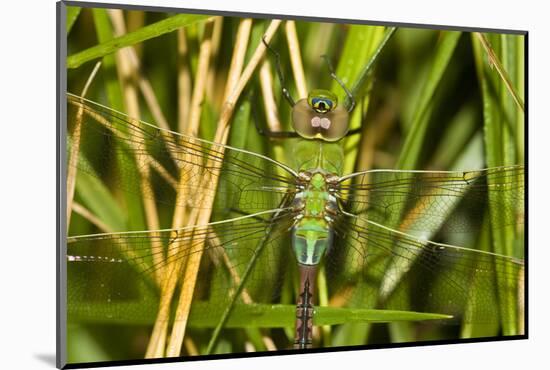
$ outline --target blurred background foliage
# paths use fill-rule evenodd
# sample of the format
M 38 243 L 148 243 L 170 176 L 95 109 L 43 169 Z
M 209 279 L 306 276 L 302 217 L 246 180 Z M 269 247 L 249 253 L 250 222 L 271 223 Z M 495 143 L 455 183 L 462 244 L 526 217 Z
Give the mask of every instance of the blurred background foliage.
M 352 128 L 363 127 L 361 134 L 346 139 L 346 173 L 374 168 L 419 169 L 441 170 L 482 168 L 524 163 L 524 36 L 504 33 L 476 33 L 417 28 L 399 28 L 384 46 L 366 78 L 361 75 L 388 33 L 388 27 L 296 21 L 295 25 L 306 89 L 329 88 L 344 102 L 345 94 L 331 78 L 321 55 L 327 55 L 336 68 L 336 73 L 356 93 L 357 106 L 352 117 Z M 224 92 L 241 18 L 195 16 L 177 19 L 176 26 L 161 23 L 175 19 L 173 14 L 136 11 L 108 12 L 104 9 L 83 9 L 69 7 L 67 15 L 68 45 L 68 91 L 80 95 L 98 59 L 103 62 L 85 97 L 120 111 L 131 113 L 124 98 L 129 84 L 138 92 L 146 80 L 153 92 L 160 110 L 171 130 L 182 132 L 189 115 L 193 89 L 199 76 L 201 48 L 208 39 L 211 47 L 204 97 L 200 102 L 199 137 L 212 140 L 224 105 Z M 73 212 L 68 234 L 75 235 L 109 231 L 146 230 L 147 224 L 139 192 L 126 194 L 95 178 L 78 173 L 74 202 L 85 211 Z M 284 156 L 286 141 L 271 141 L 258 134 L 254 126 L 254 118 L 264 127 L 276 122 L 285 130 L 290 130 L 290 112 L 274 70 L 274 57 L 266 58 L 277 119 L 269 123 L 268 105 L 260 82 L 261 66 L 257 68 L 238 101 L 227 144 L 271 156 L 282 162 L 291 162 Z M 152 324 L 134 322 L 118 324 L 74 320 L 69 323 L 68 353 L 70 362 L 143 358 Z M 329 344 L 321 329 L 315 336 L 328 345 L 371 344 L 522 333 L 522 327 L 503 328 L 497 323 L 490 328 L 467 325 L 456 328 L 402 324 L 345 324 L 333 332 Z M 250 341 L 256 350 L 266 350 L 261 337 L 268 336 L 277 348 L 284 349 L 293 338 L 292 327 L 285 329 L 265 329 L 261 332 L 232 329 L 221 340 L 215 352 L 237 352 L 249 349 Z M 479 235 L 448 236 L 447 240 L 458 244 L 523 258 L 522 232 L 485 231 Z M 286 84 L 295 98 L 304 96 L 297 81 L 301 78 L 291 66 L 292 56 L 285 36 L 289 31 L 283 21 L 270 44 L 279 53 Z M 133 73 L 121 78 L 114 52 L 122 46 L 132 46 L 140 66 Z M 245 58 L 249 61 L 269 23 L 267 19 L 254 19 Z M 191 327 L 189 335 L 195 342 L 186 341 L 183 355 L 200 353 L 208 339 L 203 329 Z M 137 112 L 144 121 L 161 125 L 142 93 L 137 93 L 139 105 Z M 172 207 L 158 204 L 159 228 L 171 228 Z M 109 40 L 121 34 L 131 35 L 126 44 L 109 44 Z M 87 145 L 93 150 L 85 154 L 87 160 L 104 148 Z M 102 221 L 104 228 L 92 223 L 86 211 Z

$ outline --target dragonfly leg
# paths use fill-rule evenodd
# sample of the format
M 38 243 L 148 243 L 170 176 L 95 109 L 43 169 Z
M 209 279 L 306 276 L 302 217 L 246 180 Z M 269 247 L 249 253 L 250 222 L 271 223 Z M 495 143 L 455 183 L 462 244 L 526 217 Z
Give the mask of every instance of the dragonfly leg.
M 363 115 L 363 101 L 361 98 L 360 102 L 361 110 L 361 123 L 360 127 L 355 128 L 348 131 L 346 135 L 346 137 L 361 133 L 362 133 L 366 124 L 365 123 L 366 121 L 364 116 Z
M 313 266 L 299 265 L 300 277 L 300 293 L 297 301 L 296 310 L 296 328 L 294 346 L 295 349 L 303 349 L 312 347 L 313 312 L 314 308 L 313 296 L 315 288 L 315 283 L 317 268 L 317 266 Z
M 331 77 L 332 78 L 340 85 L 345 92 L 350 102 L 350 106 L 346 109 L 351 113 L 355 106 L 355 99 L 353 95 L 343 82 L 336 74 L 330 61 L 327 55 L 323 55 L 320 57 L 322 57 L 327 65 L 327 67 L 329 70 Z
M 252 117 L 257 131 L 259 135 L 264 136 L 271 138 L 281 139 L 292 138 L 296 138 L 300 136 L 294 131 L 273 131 L 267 128 L 262 127 L 259 122 L 260 121 L 257 110 L 255 104 L 251 103 Z M 252 94 L 249 94 L 249 99 L 252 99 Z
M 265 39 L 265 34 L 263 38 L 262 36 L 262 41 L 266 47 L 268 51 L 274 55 L 276 64 L 276 72 L 278 76 L 284 97 L 289 103 L 291 107 L 294 107 L 295 101 L 290 94 L 289 90 L 286 88 L 285 83 L 284 74 L 283 76 L 280 60 L 280 54 L 271 47 Z

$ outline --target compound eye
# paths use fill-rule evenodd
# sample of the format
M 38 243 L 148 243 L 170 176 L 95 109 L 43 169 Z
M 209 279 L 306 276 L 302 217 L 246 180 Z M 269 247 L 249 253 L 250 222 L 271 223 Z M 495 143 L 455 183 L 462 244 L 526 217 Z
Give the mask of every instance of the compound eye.
M 319 115 L 310 107 L 307 99 L 302 99 L 297 102 L 293 108 L 292 113 L 292 121 L 295 131 L 302 137 L 306 139 L 314 139 L 319 132 L 318 125 L 317 127 L 312 124 L 312 120 Z
M 320 120 L 325 121 L 325 126 L 323 131 L 321 131 L 321 135 L 324 140 L 332 142 L 337 141 L 343 138 L 347 133 L 349 129 L 349 115 L 346 109 L 340 106 L 328 113 Z
M 310 103 L 312 107 L 316 112 L 324 114 L 325 113 L 330 112 L 333 108 L 334 110 L 334 101 L 326 98 L 311 98 L 311 102 Z

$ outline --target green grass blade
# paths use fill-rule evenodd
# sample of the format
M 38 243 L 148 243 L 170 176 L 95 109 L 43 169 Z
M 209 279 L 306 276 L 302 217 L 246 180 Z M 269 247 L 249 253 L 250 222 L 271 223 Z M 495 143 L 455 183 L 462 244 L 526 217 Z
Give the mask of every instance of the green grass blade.
M 82 8 L 79 7 L 67 6 L 66 11 L 66 30 L 67 34 L 69 34 L 72 28 L 80 13 Z
M 366 81 L 365 74 L 365 66 L 369 66 L 369 62 L 378 55 L 376 52 L 380 43 L 384 36 L 384 27 L 374 27 L 359 25 L 352 25 L 349 30 L 346 39 L 343 50 L 339 58 L 339 63 L 336 72 L 337 75 L 350 91 L 351 89 L 357 94 L 361 93 L 360 87 L 363 87 Z M 337 94 L 339 102 L 347 102 L 347 96 L 345 92 L 336 81 L 332 82 L 331 90 Z
M 494 66 L 499 75 L 507 90 L 512 96 L 515 102 L 522 112 L 524 111 L 524 103 L 522 97 L 520 97 L 516 89 L 507 72 L 507 68 L 501 63 L 499 58 L 496 54 L 489 41 L 485 35 L 481 33 L 475 33 L 479 40 L 481 44 L 484 48 L 487 53 L 490 65 Z M 512 57 L 512 64 L 507 66 L 513 71 L 515 70 L 514 61 L 516 55 L 512 52 L 505 55 L 505 62 L 509 60 L 508 57 Z
M 349 90 L 353 91 L 356 107 L 367 110 L 369 101 L 368 99 L 363 99 L 366 89 L 369 83 L 368 73 L 374 64 L 380 54 L 380 52 L 393 33 L 392 31 L 385 31 L 385 27 L 375 27 L 359 25 L 353 25 L 349 29 L 337 69 L 336 74 Z M 344 169 L 344 173 L 348 173 L 352 172 L 355 166 L 357 152 L 357 148 L 360 138 L 359 134 L 347 138 L 344 145 L 346 154 Z M 331 90 L 337 94 L 339 102 L 344 102 L 346 106 L 350 104 L 347 95 L 341 86 L 333 80 Z M 361 109 L 354 109 L 351 116 L 350 123 L 350 129 L 360 128 L 361 124 Z
M 370 75 L 376 62 L 380 56 L 381 52 L 395 32 L 395 28 L 352 26 L 348 33 L 345 46 L 338 67 L 337 74 L 352 92 L 356 102 L 356 106 L 350 122 L 350 129 L 361 128 L 362 113 L 368 109 L 371 96 L 364 96 L 371 82 Z M 360 142 L 360 135 L 356 135 L 347 138 L 344 145 L 346 155 L 344 169 L 344 173 L 351 173 L 356 168 L 356 159 Z M 351 343 L 364 343 L 370 332 L 370 325 L 360 324 L 348 325 L 340 330 L 339 335 L 348 338 L 353 338 Z M 334 80 L 332 90 L 339 93 L 340 102 L 345 98 L 344 103 L 348 107 L 350 102 L 342 88 Z M 335 337 L 335 342 L 340 337 Z
M 76 54 L 71 55 L 67 59 L 67 68 L 71 69 L 76 68 L 85 63 L 94 59 L 99 58 L 112 53 L 122 48 L 136 44 L 162 35 L 173 31 L 178 28 L 187 26 L 207 19 L 211 17 L 206 15 L 198 15 L 180 14 L 141 28 L 137 30 L 92 47 Z
M 413 115 L 412 122 L 402 150 L 395 166 L 398 169 L 415 169 L 424 144 L 424 140 L 428 126 L 427 114 L 433 97 L 459 40 L 462 32 L 452 31 L 443 31 L 437 45 L 429 74 L 422 88 L 418 106 Z
M 444 320 L 452 316 L 434 313 L 423 313 L 408 311 L 329 307 L 315 307 L 314 325 L 338 325 L 346 323 L 368 322 L 377 323 L 384 323 L 398 321 Z M 292 305 L 250 304 L 235 304 L 232 311 L 225 324 L 225 328 L 280 328 L 294 326 L 296 306 Z M 72 308 L 71 315 L 76 320 L 81 322 L 142 325 L 152 324 L 155 319 L 156 312 L 154 307 L 148 308 L 138 303 L 119 303 L 107 305 L 103 303 L 92 303 L 93 309 L 85 307 Z M 195 302 L 189 318 L 189 327 L 198 328 L 213 328 L 217 326 L 217 319 L 223 312 L 224 308 L 217 303 L 205 302 Z M 106 319 L 104 314 L 105 310 L 113 309 L 114 305 L 124 312 L 136 312 L 132 317 L 118 317 L 110 319 Z M 202 312 L 212 312 L 207 318 Z
M 431 67 L 420 92 L 420 97 L 412 118 L 402 151 L 395 167 L 399 169 L 413 169 L 417 166 L 427 134 L 429 119 L 432 109 L 433 97 L 442 80 L 443 75 L 448 66 L 461 34 L 460 32 L 442 32 L 431 62 Z M 385 269 L 385 276 L 382 280 L 382 286 L 389 288 L 380 291 L 379 294 L 386 298 L 392 294 L 394 289 L 401 280 L 404 275 L 409 269 L 413 259 L 407 263 L 400 259 L 396 259 L 389 262 Z M 424 230 L 423 237 L 429 238 L 436 232 L 439 226 L 435 226 L 433 230 Z M 393 329 L 405 334 L 409 332 L 409 328 L 403 327 Z M 385 226 L 395 229 L 401 229 L 397 223 L 392 225 L 389 224 Z M 396 210 L 397 214 L 403 213 L 403 210 Z M 386 248 L 392 249 L 391 243 Z M 396 217 L 396 221 L 400 220 Z
M 391 287 L 387 292 L 382 292 L 384 296 L 392 293 L 394 288 L 402 279 L 415 261 L 415 257 L 408 260 L 398 258 L 388 265 L 385 272 L 386 276 L 386 281 L 381 285 Z M 470 141 L 459 157 L 455 161 L 455 166 L 462 167 L 465 162 L 473 168 L 477 168 L 481 166 L 476 156 L 470 154 L 481 151 L 481 142 L 478 136 L 474 136 Z M 421 224 L 425 221 L 421 218 L 415 218 L 414 214 L 410 215 L 403 215 L 403 219 L 400 226 L 394 226 L 393 228 L 409 233 L 413 235 L 417 234 L 419 229 L 417 224 Z M 429 240 L 433 238 L 437 232 L 445 222 L 443 216 L 439 222 L 432 222 L 429 227 L 423 227 L 421 233 L 422 237 Z M 457 196 L 449 197 L 445 198 L 448 205 L 448 212 L 446 216 L 450 215 L 463 197 Z M 437 202 L 431 202 L 428 197 L 421 199 L 417 202 L 425 202 L 425 204 L 431 204 L 430 207 L 438 207 Z M 423 212 L 430 213 L 428 206 Z M 434 197 L 442 197 L 439 195 L 435 194 Z M 412 216 L 411 221 L 407 218 Z M 405 228 L 403 225 L 407 225 Z
M 524 121 L 516 122 L 521 110 L 513 101 L 506 84 L 498 74 L 493 71 L 492 66 L 493 60 L 489 61 L 488 56 L 483 50 L 480 39 L 472 36 L 475 61 L 482 92 L 485 142 L 487 167 L 518 164 L 523 157 L 519 155 L 517 145 L 518 125 Z M 508 75 L 513 76 L 512 84 L 517 84 L 523 81 L 522 75 L 523 57 L 517 52 L 518 46 L 523 40 L 523 36 L 511 35 L 488 35 L 488 39 L 494 50 L 493 59 L 497 58 L 502 61 L 502 67 L 513 72 Z M 501 310 L 502 329 L 505 335 L 512 335 L 520 333 L 516 319 L 521 308 L 518 293 L 518 287 L 506 283 L 506 279 L 496 278 L 500 280 L 498 294 Z M 492 226 L 491 231 L 493 251 L 500 254 L 521 257 L 523 231 L 515 227 L 500 228 Z M 490 194 L 491 200 L 491 206 L 489 210 L 493 216 L 492 219 L 502 224 L 514 225 L 516 217 L 522 216 L 523 208 L 511 212 L 505 208 L 505 203 L 500 198 L 501 194 L 495 192 Z M 497 180 L 489 186 L 498 186 Z
M 220 334 L 221 330 L 226 324 L 235 305 L 238 298 L 243 290 L 250 275 L 260 255 L 267 244 L 269 238 L 269 234 L 271 233 L 275 223 L 271 223 L 266 229 L 265 234 L 257 245 L 254 255 L 250 260 L 241 276 L 241 280 L 232 295 L 230 302 L 226 306 L 222 307 L 223 311 L 221 317 L 218 321 L 216 316 L 217 324 L 211 337 L 207 347 L 206 354 L 212 353 Z
M 368 85 L 370 73 L 373 71 L 374 66 L 380 55 L 385 46 L 395 33 L 397 29 L 396 27 L 388 27 L 385 31 L 383 37 L 379 42 L 367 63 L 364 66 L 351 86 L 352 95 L 356 95 L 361 96 L 361 92 L 363 92 Z M 347 96 L 346 99 L 345 105 L 347 106 L 349 105 L 349 100 Z
M 106 87 L 107 94 L 109 102 L 109 106 L 116 110 L 125 111 L 122 96 L 122 90 L 118 81 L 116 67 L 116 62 L 114 54 L 108 54 L 103 57 L 102 62 L 102 70 Z M 112 25 L 106 10 L 104 9 L 93 9 L 92 11 L 97 37 L 100 44 L 106 43 L 114 38 Z
M 484 296 L 483 289 L 481 282 L 477 278 L 472 281 L 471 288 L 474 293 L 469 299 L 467 303 L 466 316 L 476 317 L 476 309 L 482 309 L 480 302 L 483 302 L 483 306 L 490 305 L 498 309 L 498 304 L 495 290 L 490 297 Z M 468 322 L 464 322 L 461 328 L 461 338 L 489 337 L 498 335 L 499 329 L 499 319 L 495 314 L 495 318 L 491 318 L 491 322 L 487 322 L 482 324 Z M 486 212 L 484 220 L 484 225 L 481 230 L 477 243 L 477 249 L 485 251 L 491 251 L 491 240 L 489 224 L 490 219 Z
M 316 310 L 316 316 L 314 319 L 314 325 L 334 325 L 352 322 L 361 322 L 384 323 L 399 321 L 406 321 L 442 320 L 451 318 L 452 316 L 434 313 L 422 313 L 410 311 L 388 310 L 366 309 L 347 308 L 327 307 L 318 307 Z
M 81 199 L 84 205 L 95 215 L 113 230 L 117 231 L 126 230 L 126 221 L 124 213 L 105 185 L 96 177 L 83 171 L 79 171 L 77 175 L 76 188 L 76 192 Z M 81 155 L 78 161 L 83 162 L 87 161 Z M 83 165 L 89 167 L 90 165 Z
M 478 129 L 481 120 L 479 115 L 479 111 L 476 105 L 471 102 L 462 107 L 453 118 L 445 132 L 443 137 L 439 141 L 437 149 L 432 157 L 433 161 L 427 168 L 444 169 L 451 168 L 451 166 L 456 159 L 467 146 L 469 141 Z M 452 166 L 456 169 L 481 168 L 479 167 L 467 166 L 463 167 L 459 166 Z
M 81 326 L 69 325 L 67 333 L 68 337 L 67 342 L 68 363 L 89 362 L 97 361 L 98 358 L 109 358 L 108 351 L 103 347 L 86 327 Z

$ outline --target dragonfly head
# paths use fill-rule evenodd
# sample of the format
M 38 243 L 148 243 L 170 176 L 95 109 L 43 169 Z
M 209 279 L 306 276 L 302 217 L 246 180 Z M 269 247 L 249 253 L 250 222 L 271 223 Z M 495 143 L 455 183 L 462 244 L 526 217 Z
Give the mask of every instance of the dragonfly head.
M 347 110 L 338 105 L 338 99 L 335 94 L 327 90 L 316 89 L 310 92 L 307 98 L 299 100 L 293 108 L 292 115 L 293 126 L 296 132 L 302 137 L 306 139 L 319 139 L 331 142 L 338 141 L 346 135 L 349 129 L 349 115 Z

